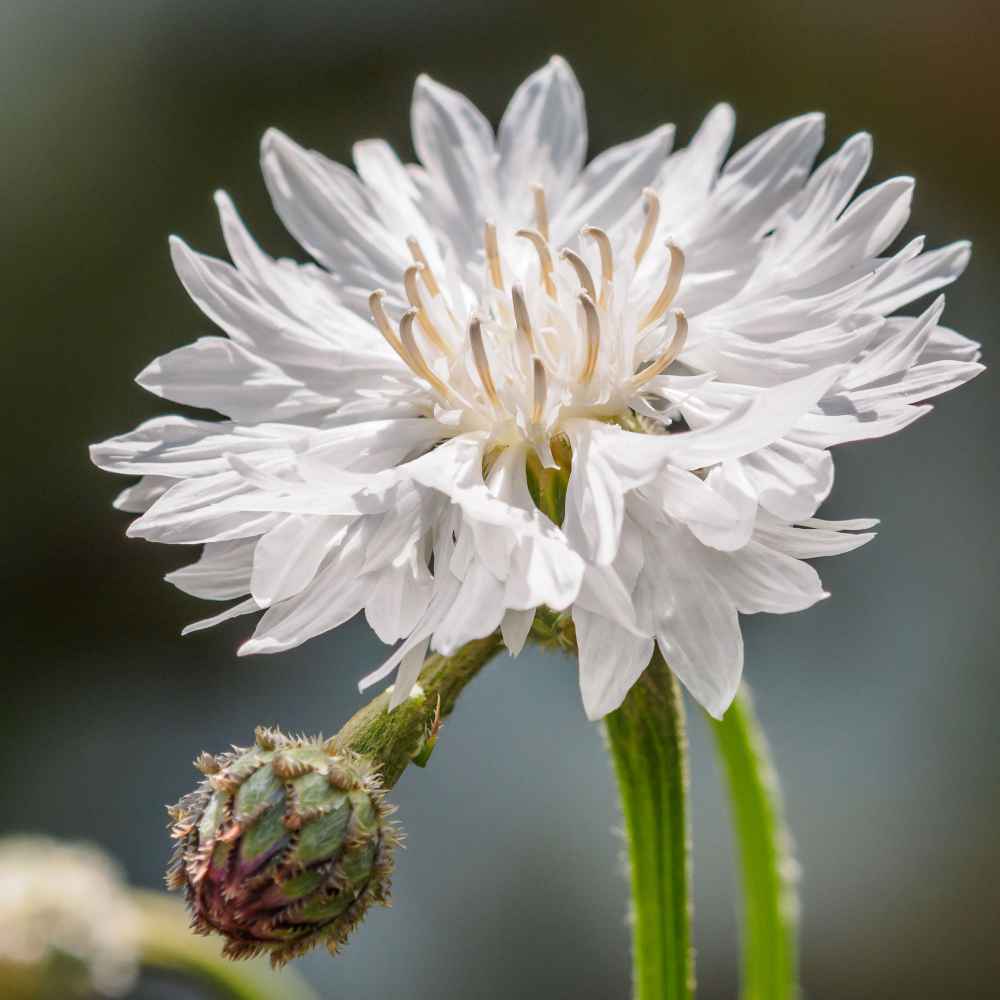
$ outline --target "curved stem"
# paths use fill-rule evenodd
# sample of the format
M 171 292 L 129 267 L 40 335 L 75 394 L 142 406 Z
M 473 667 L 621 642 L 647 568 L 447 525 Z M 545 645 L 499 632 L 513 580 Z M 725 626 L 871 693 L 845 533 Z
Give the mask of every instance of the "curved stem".
M 265 958 L 236 963 L 222 957 L 214 941 L 192 934 L 185 909 L 180 901 L 152 891 L 133 891 L 133 898 L 139 914 L 141 963 L 146 967 L 167 970 L 198 981 L 212 988 L 213 995 L 228 1000 L 271 1000 L 279 996 L 285 1000 L 315 1000 L 315 995 L 303 980 L 290 969 L 275 971 L 270 968 Z
M 741 864 L 744 901 L 742 1000 L 794 1000 L 798 995 L 796 945 L 797 904 L 794 884 L 795 866 L 791 852 L 791 843 L 784 824 L 779 786 L 764 736 L 754 712 L 749 690 L 744 686 L 722 720 L 710 720 L 721 764 L 725 774 Z
M 693 994 L 693 960 L 691 947 L 690 844 L 686 812 L 687 784 L 687 749 L 682 697 L 677 681 L 657 649 L 647 669 L 631 690 L 620 708 L 605 718 L 605 729 L 620 792 L 628 842 L 632 895 L 634 1000 L 688 1000 Z
M 420 690 L 392 711 L 388 711 L 390 693 L 384 691 L 356 713 L 341 729 L 334 739 L 339 749 L 355 751 L 378 762 L 384 788 L 392 787 L 412 760 L 427 761 L 441 719 L 449 716 L 464 686 L 504 647 L 499 632 L 487 637 L 469 642 L 450 658 L 434 654 L 425 662 L 418 679 Z

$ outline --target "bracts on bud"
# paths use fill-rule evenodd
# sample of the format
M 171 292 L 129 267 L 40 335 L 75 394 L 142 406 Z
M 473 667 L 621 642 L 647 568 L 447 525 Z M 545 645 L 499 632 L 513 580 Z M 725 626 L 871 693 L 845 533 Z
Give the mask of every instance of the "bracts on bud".
M 177 843 L 166 881 L 171 889 L 185 888 L 195 931 L 205 934 L 218 932 L 227 938 L 223 953 L 234 959 L 267 952 L 276 967 L 323 942 L 335 953 L 372 903 L 388 904 L 393 851 L 401 836 L 389 817 L 394 810 L 385 803 L 378 774 L 366 758 L 317 739 L 289 738 L 274 730 L 258 729 L 254 746 L 213 757 L 203 753 L 194 764 L 207 776 L 198 788 L 171 808 L 172 834 Z

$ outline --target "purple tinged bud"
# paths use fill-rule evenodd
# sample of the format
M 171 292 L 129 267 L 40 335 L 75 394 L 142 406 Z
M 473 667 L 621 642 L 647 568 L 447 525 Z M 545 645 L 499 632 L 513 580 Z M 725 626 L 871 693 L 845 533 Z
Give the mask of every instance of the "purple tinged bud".
M 258 728 L 254 746 L 214 757 L 202 754 L 195 765 L 210 776 L 169 810 L 176 847 L 166 878 L 169 889 L 185 888 L 194 930 L 202 934 L 219 933 L 227 939 L 222 952 L 230 958 L 243 958 L 266 952 L 277 967 L 322 942 L 335 953 L 372 903 L 388 904 L 393 850 L 401 839 L 383 795 L 378 776 L 368 760 L 316 740 L 286 738 L 276 730 Z

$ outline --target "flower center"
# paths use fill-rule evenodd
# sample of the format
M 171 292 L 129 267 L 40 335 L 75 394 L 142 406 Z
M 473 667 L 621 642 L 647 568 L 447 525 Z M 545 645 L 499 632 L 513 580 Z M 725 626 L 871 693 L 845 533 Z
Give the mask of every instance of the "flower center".
M 483 273 L 477 290 L 457 265 L 432 265 L 416 236 L 406 240 L 413 262 L 404 272 L 405 310 L 395 324 L 389 317 L 383 290 L 374 290 L 369 299 L 372 317 L 386 341 L 429 391 L 426 401 L 436 419 L 460 431 L 487 430 L 493 444 L 500 447 L 522 441 L 532 444 L 547 465 L 551 457 L 549 442 L 560 434 L 563 421 L 573 418 L 613 419 L 627 417 L 639 398 L 657 393 L 659 379 L 684 347 L 688 325 L 682 310 L 670 308 L 679 291 L 686 258 L 680 248 L 669 240 L 659 263 L 650 254 L 660 215 L 659 199 L 653 190 L 644 191 L 642 226 L 614 241 L 603 228 L 584 226 L 577 240 L 555 252 L 551 239 L 547 200 L 541 185 L 533 185 L 534 227 L 504 233 L 490 220 L 483 227 Z

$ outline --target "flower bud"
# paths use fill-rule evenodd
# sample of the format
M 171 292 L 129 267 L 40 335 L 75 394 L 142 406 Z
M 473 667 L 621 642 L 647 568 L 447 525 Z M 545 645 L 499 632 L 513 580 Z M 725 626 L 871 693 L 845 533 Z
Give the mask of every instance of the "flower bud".
M 276 730 L 257 729 L 255 746 L 214 757 L 203 753 L 195 764 L 207 777 L 198 788 L 169 810 L 176 847 L 167 876 L 168 888 L 185 888 L 195 931 L 205 934 L 216 932 L 228 938 L 222 952 L 229 958 L 245 958 L 267 951 L 274 966 L 281 965 L 323 941 L 334 954 L 374 901 L 388 906 L 392 853 L 399 840 L 377 775 L 367 759 L 314 739 L 289 739 Z

